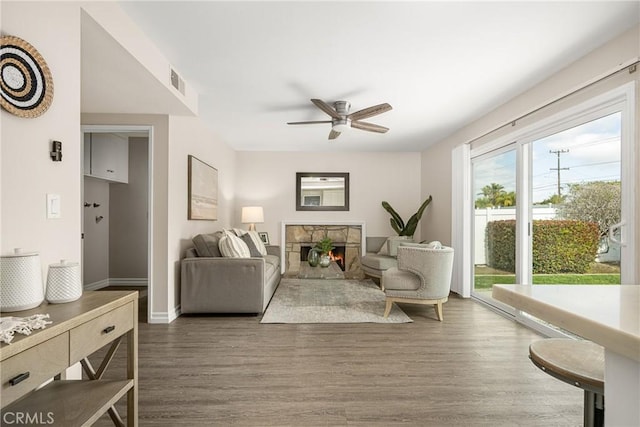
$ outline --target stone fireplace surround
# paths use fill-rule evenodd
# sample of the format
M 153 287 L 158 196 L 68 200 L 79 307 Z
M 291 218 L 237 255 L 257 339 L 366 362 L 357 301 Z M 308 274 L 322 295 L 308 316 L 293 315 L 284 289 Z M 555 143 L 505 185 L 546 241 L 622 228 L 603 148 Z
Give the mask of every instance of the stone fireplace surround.
M 296 276 L 300 269 L 300 247 L 305 246 L 313 246 L 323 238 L 327 236 L 332 239 L 334 245 L 345 246 L 345 279 L 360 279 L 364 277 L 360 263 L 360 255 L 366 252 L 365 223 L 360 221 L 282 221 L 282 274 L 289 277 Z

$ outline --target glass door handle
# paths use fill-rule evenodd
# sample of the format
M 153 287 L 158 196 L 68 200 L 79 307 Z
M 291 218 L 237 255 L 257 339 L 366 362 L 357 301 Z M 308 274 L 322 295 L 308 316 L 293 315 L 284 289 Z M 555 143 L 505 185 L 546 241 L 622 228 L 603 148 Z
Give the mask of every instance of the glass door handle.
M 622 221 L 609 227 L 609 239 L 613 242 L 620 245 L 621 246 L 625 248 L 626 244 L 622 238 L 618 239 L 615 236 L 615 230 L 620 229 L 624 226 L 626 225 L 626 221 Z

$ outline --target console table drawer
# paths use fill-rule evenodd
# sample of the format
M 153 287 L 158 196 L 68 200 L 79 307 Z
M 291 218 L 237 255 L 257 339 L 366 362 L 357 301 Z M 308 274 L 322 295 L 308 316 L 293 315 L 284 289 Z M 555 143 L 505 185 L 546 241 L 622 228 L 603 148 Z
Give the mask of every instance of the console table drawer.
M 70 363 L 75 363 L 87 355 L 92 353 L 104 346 L 133 328 L 133 308 L 134 304 L 131 302 L 70 330 Z
M 2 368 L 0 373 L 1 381 L 2 407 L 4 407 L 66 369 L 69 365 L 69 335 L 65 332 L 35 347 L 30 348 L 9 358 L 2 362 Z

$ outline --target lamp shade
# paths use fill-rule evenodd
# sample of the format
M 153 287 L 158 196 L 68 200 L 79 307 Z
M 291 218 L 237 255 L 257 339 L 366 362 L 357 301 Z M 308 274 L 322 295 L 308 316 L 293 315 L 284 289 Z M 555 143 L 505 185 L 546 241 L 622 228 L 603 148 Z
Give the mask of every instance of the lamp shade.
M 242 210 L 241 223 L 248 223 L 252 224 L 257 223 L 264 223 L 264 217 L 263 208 L 259 206 L 253 206 L 251 207 L 243 207 Z

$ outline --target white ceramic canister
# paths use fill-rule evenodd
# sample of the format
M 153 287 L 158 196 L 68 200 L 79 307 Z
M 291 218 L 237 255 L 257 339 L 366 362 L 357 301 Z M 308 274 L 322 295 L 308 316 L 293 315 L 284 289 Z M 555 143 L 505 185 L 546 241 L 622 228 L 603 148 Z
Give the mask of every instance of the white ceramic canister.
M 80 265 L 76 262 L 68 262 L 63 259 L 57 264 L 49 264 L 47 279 L 46 298 L 49 303 L 65 303 L 77 300 L 82 296 L 83 289 L 80 277 Z
M 20 248 L 16 248 L 14 254 L 10 255 L 0 256 L 0 311 L 5 312 L 11 312 L 25 310 L 39 306 L 44 301 L 44 295 L 42 275 L 42 268 L 39 255 L 38 253 L 23 253 Z

